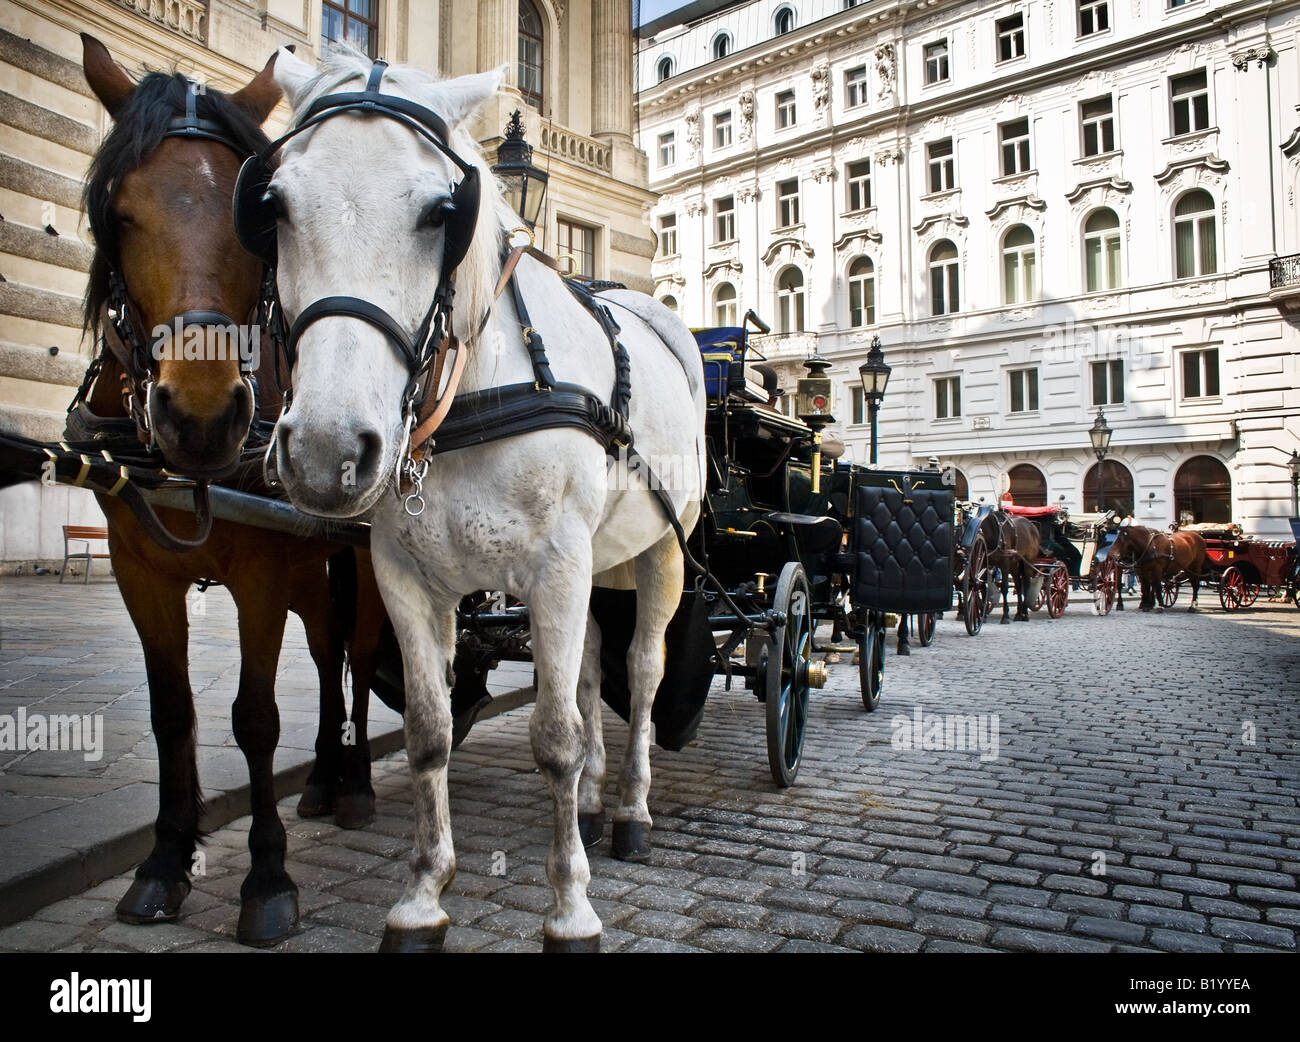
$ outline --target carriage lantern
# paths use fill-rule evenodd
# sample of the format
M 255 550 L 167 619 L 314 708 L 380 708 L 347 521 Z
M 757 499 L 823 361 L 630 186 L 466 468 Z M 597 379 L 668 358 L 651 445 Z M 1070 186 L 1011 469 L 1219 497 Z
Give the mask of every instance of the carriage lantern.
M 530 230 L 534 228 L 541 214 L 549 178 L 549 174 L 532 164 L 533 147 L 524 141 L 525 130 L 519 109 L 515 109 L 506 128 L 504 139 L 497 151 L 497 161 L 491 169 L 502 183 L 511 206 L 520 216 Z
M 1089 430 L 1089 435 L 1093 449 L 1098 461 L 1098 510 L 1105 510 L 1105 484 L 1104 463 L 1109 447 L 1113 431 L 1106 422 L 1103 410 L 1099 406 L 1094 423 Z
M 864 396 L 868 405 L 871 432 L 870 455 L 869 461 L 873 466 L 877 461 L 877 421 L 879 408 L 885 394 L 892 368 L 885 363 L 879 337 L 874 335 L 866 362 L 858 368 L 863 388 Z
M 832 380 L 824 374 L 831 364 L 819 355 L 815 355 L 803 362 L 810 375 L 797 381 L 796 398 L 796 411 L 799 418 L 813 430 L 813 451 L 811 463 L 812 492 L 820 492 L 821 446 L 821 431 L 835 420 L 831 410 Z

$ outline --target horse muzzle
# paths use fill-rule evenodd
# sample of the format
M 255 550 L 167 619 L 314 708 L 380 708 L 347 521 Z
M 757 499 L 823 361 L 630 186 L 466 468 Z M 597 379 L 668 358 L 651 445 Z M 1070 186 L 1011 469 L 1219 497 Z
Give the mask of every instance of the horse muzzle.
M 384 437 L 374 428 L 345 429 L 337 425 L 308 425 L 290 412 L 282 416 L 275 429 L 274 442 L 275 469 L 294 506 L 306 513 L 335 518 L 353 517 L 365 512 L 382 491 L 388 473 L 383 464 L 386 446 Z

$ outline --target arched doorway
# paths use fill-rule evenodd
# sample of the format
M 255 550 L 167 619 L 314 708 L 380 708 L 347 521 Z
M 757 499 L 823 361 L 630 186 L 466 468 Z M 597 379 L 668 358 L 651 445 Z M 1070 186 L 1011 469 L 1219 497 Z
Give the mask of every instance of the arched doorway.
M 968 481 L 966 475 L 960 470 L 955 467 L 951 469 L 951 479 L 953 484 L 954 494 L 957 501 L 964 502 L 969 501 L 970 497 Z
M 1045 506 L 1047 502 L 1047 486 L 1045 476 L 1037 467 L 1029 464 L 1019 464 L 1009 470 L 1009 491 L 1014 504 L 1018 506 Z
M 1101 509 L 1103 502 L 1105 509 L 1116 511 L 1122 516 L 1132 515 L 1134 508 L 1134 484 L 1132 474 L 1125 465 L 1115 460 L 1106 459 L 1104 463 L 1095 463 L 1086 473 L 1083 484 L 1083 511 L 1095 512 Z M 1104 465 L 1104 484 L 1099 488 L 1099 479 Z
M 1203 455 L 1190 458 L 1180 466 L 1174 477 L 1174 520 L 1180 522 L 1207 523 L 1226 523 L 1232 521 L 1231 478 L 1225 465 L 1213 457 Z

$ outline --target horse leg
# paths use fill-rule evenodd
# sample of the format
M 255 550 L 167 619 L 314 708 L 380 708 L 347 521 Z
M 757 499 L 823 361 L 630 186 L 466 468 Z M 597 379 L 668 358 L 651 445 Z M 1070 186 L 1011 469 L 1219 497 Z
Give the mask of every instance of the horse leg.
M 232 714 L 234 736 L 248 763 L 252 819 L 249 837 L 251 868 L 241 887 L 241 908 L 236 935 L 238 942 L 255 947 L 270 947 L 292 932 L 298 921 L 298 889 L 285 870 L 286 834 L 278 813 L 273 776 L 273 759 L 279 736 L 279 717 L 274 698 L 274 681 L 288 609 L 288 584 L 268 574 L 264 560 L 246 575 L 236 576 L 230 587 L 237 604 L 242 660 L 239 687 Z
M 1122 566 L 1118 566 L 1116 570 L 1116 596 L 1117 598 L 1116 611 L 1124 611 L 1123 596 L 1123 589 L 1125 582 L 1124 570 Z
M 910 655 L 909 626 L 909 616 L 903 613 L 900 617 L 900 621 L 897 633 L 897 647 L 896 654 L 905 656 Z
M 1021 559 L 1016 570 L 1016 581 L 1017 609 L 1015 617 L 1015 621 L 1029 621 L 1030 617 L 1029 605 L 1033 566 Z
M 331 611 L 328 579 L 323 561 L 307 575 L 300 571 L 296 578 L 292 607 L 298 614 L 304 626 L 309 651 L 318 672 L 319 688 L 319 716 L 315 750 L 316 758 L 297 806 L 298 817 L 312 818 L 335 813 L 345 734 L 346 710 L 341 678 L 344 662 L 343 649 L 344 637 Z
M 368 737 L 368 714 L 371 685 L 379 666 L 382 632 L 386 616 L 372 569 L 364 564 L 359 554 L 356 614 L 349 655 L 352 685 L 351 744 L 343 745 L 339 793 L 335 819 L 338 826 L 347 829 L 362 828 L 374 820 L 375 796 L 371 781 L 371 754 Z
M 1151 573 L 1152 569 L 1148 568 L 1138 574 L 1141 589 L 1140 610 L 1146 612 L 1159 611 L 1154 592 L 1155 580 Z
M 1000 586 L 1003 610 L 1002 617 L 1000 621 L 1000 625 L 1007 625 L 1011 623 L 1009 604 L 1009 594 L 1010 568 L 1005 566 L 999 568 Z
M 619 779 L 619 805 L 614 814 L 612 855 L 624 861 L 645 861 L 649 859 L 651 819 L 647 804 L 651 778 L 649 754 L 652 706 L 665 669 L 665 633 L 681 599 L 683 580 L 683 557 L 675 536 L 670 533 L 636 559 L 637 620 L 627 659 L 630 698 L 629 735 Z
M 1201 576 L 1199 572 L 1195 574 L 1188 572 L 1191 582 L 1191 590 L 1192 594 L 1188 612 L 1194 612 L 1198 611 L 1198 599 Z
M 579 781 L 577 798 L 579 831 L 584 848 L 591 849 L 603 836 L 603 795 L 606 766 L 600 693 L 601 677 L 601 632 L 594 616 L 589 611 L 578 689 L 578 705 L 583 718 L 586 741 L 583 769 Z
M 191 887 L 188 874 L 192 865 L 203 804 L 196 763 L 196 719 L 188 676 L 186 594 L 189 584 L 160 577 L 134 556 L 115 551 L 111 562 L 126 606 L 142 642 L 150 694 L 151 721 L 159 758 L 159 810 L 155 825 L 155 843 L 149 856 L 138 868 L 133 883 L 115 907 L 120 921 L 136 924 L 174 921 Z

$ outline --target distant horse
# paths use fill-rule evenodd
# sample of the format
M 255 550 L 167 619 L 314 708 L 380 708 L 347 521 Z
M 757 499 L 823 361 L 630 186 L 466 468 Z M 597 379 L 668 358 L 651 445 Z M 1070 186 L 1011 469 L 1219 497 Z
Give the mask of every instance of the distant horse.
M 406 741 L 415 794 L 415 845 L 407 891 L 389 913 L 382 950 L 437 950 L 450 923 L 439 898 L 455 873 L 446 784 L 453 725 L 448 690 L 458 599 L 479 589 L 502 590 L 528 604 L 538 692 L 530 727 L 533 752 L 555 802 L 554 840 L 546 866 L 555 901 L 543 922 L 546 950 L 596 950 L 602 926 L 586 895 L 590 872 L 579 829 L 600 813 L 605 761 L 601 737 L 599 631 L 588 607 L 594 583 L 636 590 L 636 623 L 627 659 L 632 708 L 613 831 L 614 854 L 639 861 L 649 855 L 650 709 L 664 670 L 664 634 L 683 594 L 684 556 L 674 529 L 689 533 L 699 517 L 704 471 L 704 390 L 699 348 L 677 316 L 646 296 L 624 290 L 574 291 L 542 259 L 505 250 L 508 231 L 518 225 L 468 128 L 477 109 L 496 93 L 506 70 L 438 82 L 413 67 L 392 68 L 347 51 L 325 57 L 319 72 L 282 52 L 274 71 L 308 133 L 290 138 L 269 186 L 246 169 L 235 206 L 244 242 L 278 242 L 278 283 L 296 350 L 293 402 L 276 427 L 276 467 L 295 506 L 324 517 L 370 516 L 376 573 L 402 646 L 406 694 Z M 675 479 L 655 493 L 629 469 L 632 459 L 670 461 Z M 433 419 L 460 369 L 450 420 L 426 439 Z M 338 479 L 350 462 L 351 483 Z
M 69 437 L 117 436 L 156 448 L 170 471 L 199 479 L 218 479 L 259 492 L 260 464 L 250 474 L 238 465 L 256 405 L 272 419 L 280 408 L 274 361 L 265 350 L 256 376 L 241 372 L 240 353 L 226 351 L 224 360 L 157 353 L 150 330 L 258 324 L 264 265 L 241 248 L 234 235 L 230 201 L 240 163 L 268 144 L 259 127 L 282 95 L 271 74 L 275 57 L 246 87 L 228 96 L 211 88 L 201 91 L 179 74 L 148 73 L 137 85 L 113 60 L 101 42 L 83 33 L 83 65 L 88 83 L 115 121 L 94 159 L 86 190 L 87 212 L 96 241 L 85 305 L 86 327 L 104 346 L 69 414 Z M 120 920 L 141 924 L 175 920 L 186 895 L 204 805 L 197 772 L 194 700 L 188 677 L 187 591 L 198 579 L 220 581 L 236 600 L 242 663 L 233 713 L 233 733 L 249 764 L 253 824 L 248 837 L 253 866 L 242 887 L 237 939 L 254 946 L 272 945 L 290 931 L 297 919 L 297 889 L 284 870 L 285 834 L 277 811 L 271 766 L 280 731 L 273 684 L 288 610 L 300 614 L 321 686 L 321 719 L 316 761 L 300 813 L 336 813 L 339 824 L 356 828 L 373 817 L 365 702 L 378 651 L 382 606 L 365 553 L 344 584 L 357 624 L 345 627 L 333 611 L 326 559 L 344 549 L 339 545 L 215 520 L 206 541 L 191 540 L 200 527 L 192 514 L 160 509 L 166 529 L 197 544 L 182 551 L 161 548 L 117 497 L 100 494 L 116 581 L 143 646 L 159 765 L 159 801 L 154 847 L 116 908 Z M 355 714 L 348 732 L 341 680 L 345 640 L 351 639 Z
M 998 546 L 989 555 L 990 563 L 1001 572 L 1000 586 L 1003 609 L 1001 624 L 1009 624 L 1011 620 L 1009 613 L 1009 582 L 1013 579 L 1017 598 L 1016 621 L 1029 621 L 1029 592 L 1031 580 L 1035 576 L 1041 541 L 1041 533 L 1037 525 L 1025 518 L 999 510 L 994 512 L 997 526 Z
M 1207 572 L 1208 560 L 1205 539 L 1197 532 L 1180 531 L 1167 534 L 1138 525 L 1122 524 L 1111 550 L 1119 560 L 1131 559 L 1141 585 L 1140 611 L 1164 610 L 1156 604 L 1156 592 L 1161 581 L 1184 573 L 1190 578 L 1192 594 L 1189 611 L 1197 611 L 1199 587 Z

